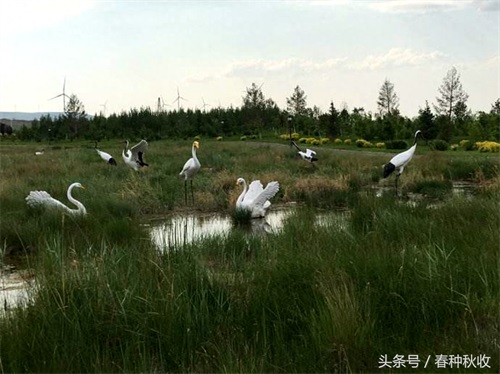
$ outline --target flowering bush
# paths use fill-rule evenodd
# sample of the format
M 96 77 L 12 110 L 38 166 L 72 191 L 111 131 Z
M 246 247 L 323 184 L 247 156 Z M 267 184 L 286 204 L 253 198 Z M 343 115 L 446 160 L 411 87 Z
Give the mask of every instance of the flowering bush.
M 334 141 L 334 144 L 342 144 L 343 142 L 340 138 L 336 138 Z
M 242 136 L 241 135 L 240 140 L 245 141 L 247 140 L 247 136 Z
M 320 138 L 320 144 L 325 144 L 329 142 L 331 140 L 328 138 Z
M 459 146 L 463 148 L 463 149 L 467 151 L 474 150 L 476 147 L 475 143 L 472 142 L 472 141 L 464 139 L 459 142 Z
M 290 140 L 290 134 L 281 134 L 280 137 L 280 139 L 285 140 Z M 300 138 L 300 134 L 298 133 L 292 133 L 291 136 L 293 140 L 298 140 Z
M 500 152 L 500 143 L 499 143 L 492 141 L 485 141 L 481 142 L 476 142 L 475 145 L 480 152 Z
M 200 136 L 198 135 L 194 137 L 194 140 L 199 141 L 200 140 Z
M 456 151 L 458 149 L 459 145 L 457 144 L 452 144 L 450 147 L 451 150 Z
M 222 141 L 223 139 L 223 137 L 221 136 L 219 136 L 215 139 L 218 141 Z
M 365 148 L 369 148 L 373 147 L 373 144 L 371 142 L 367 141 L 364 139 L 358 139 L 356 140 L 356 144 L 358 147 Z
M 351 139 L 345 139 L 344 142 L 344 144 L 349 145 L 352 143 Z
M 375 144 L 376 148 L 383 148 L 385 147 L 385 143 L 381 142 L 379 142 Z

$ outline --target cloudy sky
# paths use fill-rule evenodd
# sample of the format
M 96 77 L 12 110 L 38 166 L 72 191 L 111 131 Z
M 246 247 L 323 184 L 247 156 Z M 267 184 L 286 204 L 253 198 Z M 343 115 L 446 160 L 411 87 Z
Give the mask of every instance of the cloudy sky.
M 376 113 L 378 92 L 385 79 L 391 80 L 400 99 L 400 112 L 412 118 L 426 102 L 435 103 L 438 90 L 447 72 L 454 66 L 458 69 L 464 89 L 469 95 L 468 107 L 474 112 L 481 110 L 489 111 L 493 102 L 500 97 L 500 0 L 342 0 L 320 1 L 149 1 L 5 0 L 0 2 L 0 52 L 0 111 L 32 112 L 37 111 L 61 111 L 62 99 L 48 100 L 61 92 L 66 78 L 66 94 L 76 94 L 90 115 L 106 110 L 106 115 L 143 107 L 156 108 L 158 97 L 162 97 L 170 111 L 176 108 L 177 89 L 184 99 L 180 104 L 185 108 L 241 106 L 245 90 L 254 82 L 260 86 L 266 98 L 271 98 L 283 109 L 297 84 L 306 92 L 308 105 L 327 111 L 331 101 L 339 108 L 361 107 Z

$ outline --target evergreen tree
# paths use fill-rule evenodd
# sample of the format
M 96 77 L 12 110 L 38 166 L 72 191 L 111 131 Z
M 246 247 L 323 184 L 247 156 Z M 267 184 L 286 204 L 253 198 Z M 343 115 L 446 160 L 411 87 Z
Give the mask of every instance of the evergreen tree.
M 434 115 L 431 110 L 427 101 L 426 102 L 425 108 L 419 110 L 419 115 L 417 119 L 418 128 L 422 131 L 424 137 L 429 140 L 437 138 L 438 130 L 435 122 Z
M 292 95 L 288 98 L 286 98 L 287 104 L 287 109 L 289 113 L 296 117 L 302 115 L 307 115 L 307 105 L 306 101 L 307 97 L 302 89 L 298 86 L 296 86 Z
M 394 90 L 394 84 L 387 79 L 385 79 L 384 83 L 380 89 L 377 103 L 379 111 L 382 116 L 386 115 L 390 115 L 394 114 L 399 113 L 398 109 L 399 105 L 399 99 L 397 95 Z
M 453 117 L 453 112 L 455 107 L 458 102 L 467 103 L 468 95 L 463 89 L 460 80 L 460 75 L 454 66 L 452 69 L 448 71 L 446 76 L 443 80 L 443 82 L 439 89 L 440 97 L 436 97 L 437 103 L 434 107 L 436 111 L 439 115 L 445 115 L 451 124 Z

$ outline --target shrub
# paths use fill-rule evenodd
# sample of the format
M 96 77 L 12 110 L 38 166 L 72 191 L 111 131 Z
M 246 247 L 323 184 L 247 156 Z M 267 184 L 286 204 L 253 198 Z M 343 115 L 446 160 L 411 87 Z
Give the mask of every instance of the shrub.
M 299 144 L 300 143 L 304 143 L 304 145 L 307 141 L 307 138 L 302 138 L 298 139 Z
M 194 137 L 194 140 L 199 141 L 200 140 L 200 136 L 198 135 Z
M 491 141 L 485 141 L 481 142 L 476 142 L 475 145 L 477 149 L 481 152 L 499 152 L 500 150 L 500 143 L 495 142 Z
M 376 148 L 383 148 L 385 147 L 385 143 L 381 142 L 379 142 L 375 144 Z
M 241 142 L 242 141 L 246 141 L 247 140 L 247 136 L 244 135 L 240 137 Z
M 334 141 L 334 144 L 342 144 L 343 142 L 340 138 L 336 138 Z
M 469 140 L 464 139 L 459 142 L 459 146 L 463 148 L 464 150 L 469 151 L 474 150 L 475 148 L 475 143 Z
M 369 148 L 373 147 L 373 145 L 372 143 L 367 141 L 364 139 L 357 139 L 356 142 L 357 147 L 364 148 Z
M 457 144 L 452 144 L 450 147 L 451 150 L 456 151 L 458 149 L 459 145 Z
M 441 151 L 445 151 L 449 149 L 449 143 L 443 140 L 438 139 L 430 142 L 429 145 L 432 150 Z
M 345 139 L 344 142 L 344 144 L 349 145 L 352 143 L 351 139 Z
M 315 141 L 316 143 L 317 139 L 311 137 L 306 139 L 306 144 L 314 144 Z M 318 143 L 319 145 L 319 140 Z
M 408 148 L 408 145 L 406 141 L 404 140 L 389 140 L 391 141 L 386 141 L 385 144 L 386 149 L 392 149 L 397 150 L 404 149 Z
M 319 145 L 321 144 L 320 140 L 314 139 L 312 140 L 311 140 L 310 144 L 315 145 Z
M 329 142 L 331 140 L 328 138 L 322 138 L 318 141 L 320 141 L 320 144 L 325 144 Z
M 222 141 L 223 139 L 223 137 L 221 136 L 219 136 L 215 139 L 218 141 Z

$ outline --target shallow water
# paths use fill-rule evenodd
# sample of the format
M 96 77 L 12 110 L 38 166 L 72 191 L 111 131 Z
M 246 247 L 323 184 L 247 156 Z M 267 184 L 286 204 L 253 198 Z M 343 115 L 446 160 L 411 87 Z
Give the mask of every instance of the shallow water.
M 161 250 L 167 250 L 180 247 L 208 237 L 215 236 L 227 235 L 233 230 L 243 230 L 245 233 L 255 235 L 264 235 L 278 232 L 282 229 L 287 218 L 295 211 L 296 207 L 280 207 L 269 211 L 265 219 L 252 219 L 250 227 L 238 227 L 233 224 L 232 219 L 229 215 L 217 214 L 205 214 L 193 213 L 186 215 L 177 215 L 161 222 L 150 225 L 150 234 L 152 242 Z M 334 223 L 339 224 L 345 223 L 345 212 L 332 211 L 325 211 L 316 213 L 316 224 L 323 225 Z
M 3 313 L 13 308 L 26 305 L 29 299 L 28 291 L 29 283 L 23 275 L 23 273 L 15 270 L 3 269 L 0 273 L 0 304 L 1 312 Z

